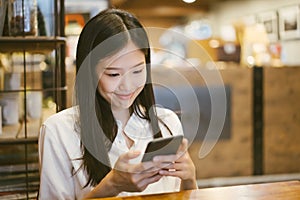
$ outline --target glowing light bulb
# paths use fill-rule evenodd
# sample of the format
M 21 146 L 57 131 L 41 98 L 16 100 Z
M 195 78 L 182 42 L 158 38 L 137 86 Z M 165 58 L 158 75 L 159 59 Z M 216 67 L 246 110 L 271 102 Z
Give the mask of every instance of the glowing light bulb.
M 192 3 L 196 1 L 197 0 L 182 0 L 186 3 Z

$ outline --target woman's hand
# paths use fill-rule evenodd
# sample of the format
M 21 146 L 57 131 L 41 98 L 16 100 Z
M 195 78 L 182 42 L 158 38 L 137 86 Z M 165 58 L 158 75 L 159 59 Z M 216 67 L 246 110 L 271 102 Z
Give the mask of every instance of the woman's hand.
M 135 151 L 131 151 L 120 156 L 114 168 L 111 172 L 111 180 L 113 184 L 118 190 L 120 192 L 124 191 L 131 192 L 140 192 L 144 190 L 149 184 L 156 182 L 162 177 L 159 173 L 159 169 L 155 168 L 154 163 L 152 162 L 142 162 L 138 164 L 130 164 L 129 161 L 139 156 L 140 152 Z
M 130 160 L 135 158 L 139 156 L 140 152 L 134 151 L 130 151 L 121 155 L 117 161 L 114 167 L 101 181 L 85 198 L 98 197 L 103 197 L 116 196 L 120 193 L 124 191 L 129 192 L 140 192 L 146 189 L 149 184 L 159 181 L 162 176 L 159 173 L 159 169 L 155 167 L 153 162 L 144 162 L 137 164 L 130 164 Z
M 182 180 L 181 184 L 181 188 L 182 190 L 191 189 L 197 189 L 196 176 L 196 172 L 195 167 L 192 160 L 191 159 L 187 150 L 188 146 L 188 141 L 184 138 L 180 147 L 176 155 L 158 156 L 156 156 L 153 160 L 157 168 L 161 168 L 161 170 L 159 170 L 159 174 L 163 176 L 171 176 L 178 177 Z

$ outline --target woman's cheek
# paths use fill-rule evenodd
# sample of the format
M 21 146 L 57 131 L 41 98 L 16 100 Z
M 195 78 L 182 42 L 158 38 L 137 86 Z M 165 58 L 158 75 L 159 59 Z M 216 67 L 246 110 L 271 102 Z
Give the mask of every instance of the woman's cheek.
M 98 85 L 101 90 L 106 93 L 111 93 L 115 91 L 117 86 L 116 86 L 115 82 L 111 81 L 110 80 L 103 77 L 100 80 Z
M 142 74 L 140 76 L 136 77 L 135 76 L 136 84 L 135 83 L 136 87 L 141 87 L 145 85 L 146 83 L 146 73 L 144 73 Z

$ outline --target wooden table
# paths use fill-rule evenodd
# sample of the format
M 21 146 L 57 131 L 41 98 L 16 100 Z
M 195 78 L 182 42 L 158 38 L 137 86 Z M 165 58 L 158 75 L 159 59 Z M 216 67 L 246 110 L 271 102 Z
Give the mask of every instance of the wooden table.
M 150 195 L 146 195 L 126 197 L 122 197 L 102 198 L 104 200 L 153 200 L 159 199 L 160 200 L 183 200 L 187 199 L 196 200 L 300 200 L 300 181 L 288 181 L 286 182 L 280 182 L 259 184 L 247 185 L 232 186 L 224 187 L 210 188 L 194 190 L 180 191 L 182 192 Z

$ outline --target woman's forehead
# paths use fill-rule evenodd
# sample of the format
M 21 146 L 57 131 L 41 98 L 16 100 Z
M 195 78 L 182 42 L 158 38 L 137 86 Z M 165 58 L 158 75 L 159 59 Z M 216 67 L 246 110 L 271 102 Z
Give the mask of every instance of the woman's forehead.
M 105 68 L 108 66 L 114 65 L 117 66 L 120 64 L 132 64 L 129 62 L 133 62 L 134 65 L 136 61 L 137 62 L 140 62 L 145 60 L 145 58 L 144 54 L 132 41 L 128 42 L 126 46 L 114 54 L 105 58 L 100 60 L 98 64 L 102 67 L 100 68 Z

